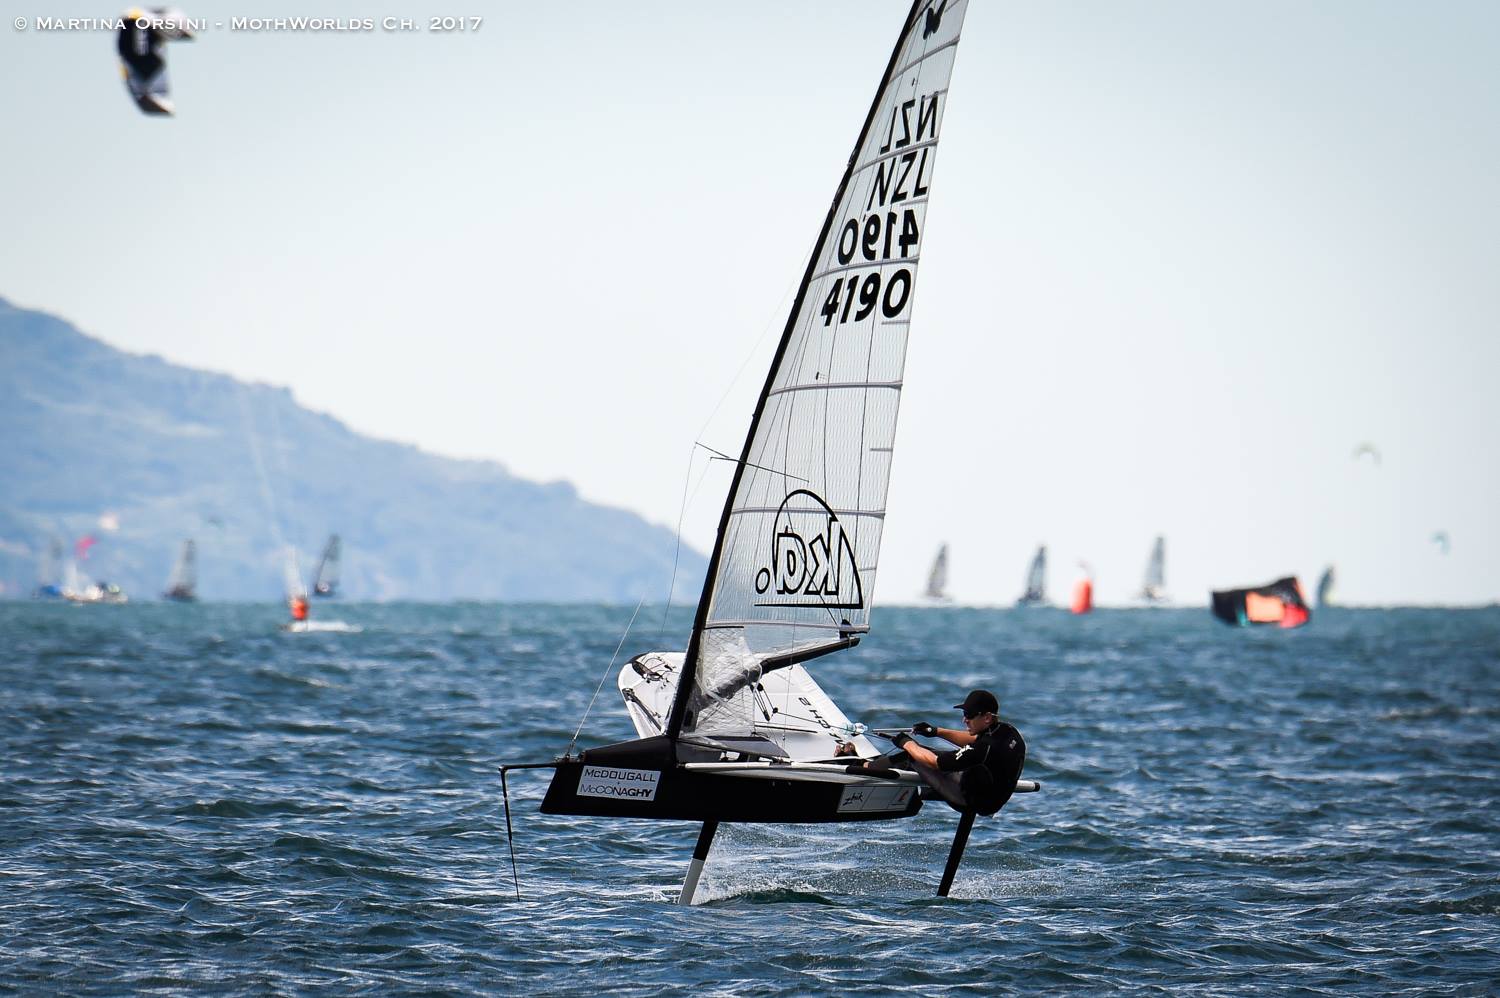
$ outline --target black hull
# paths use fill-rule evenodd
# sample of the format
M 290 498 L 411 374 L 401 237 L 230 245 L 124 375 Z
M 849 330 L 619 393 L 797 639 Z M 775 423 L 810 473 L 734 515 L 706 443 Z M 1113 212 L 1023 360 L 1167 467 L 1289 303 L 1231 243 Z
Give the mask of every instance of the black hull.
M 658 770 L 572 761 L 559 763 L 540 810 L 548 814 L 648 819 L 750 823 L 825 823 L 893 819 L 914 816 L 922 804 L 916 787 L 905 784 L 858 786 L 834 782 L 759 778 L 695 771 L 669 765 Z M 878 802 L 879 809 L 867 809 L 872 802 Z

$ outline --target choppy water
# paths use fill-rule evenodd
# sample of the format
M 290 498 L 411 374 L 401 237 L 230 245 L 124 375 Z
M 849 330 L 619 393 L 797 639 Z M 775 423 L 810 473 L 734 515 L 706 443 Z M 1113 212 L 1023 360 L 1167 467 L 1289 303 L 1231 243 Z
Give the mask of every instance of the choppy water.
M 952 719 L 951 705 L 972 685 L 992 686 L 1031 745 L 1027 773 L 1046 785 L 977 827 L 950 900 L 932 897 L 957 816 L 933 804 L 911 821 L 821 827 L 727 826 L 714 844 L 699 908 L 673 907 L 696 827 L 540 816 L 544 776 L 511 775 L 522 899 L 514 897 L 496 767 L 500 762 L 551 758 L 567 745 L 631 615 L 629 609 L 532 606 L 319 606 L 319 612 L 363 627 L 359 633 L 280 634 L 274 607 L 0 605 L 0 992 L 32 994 L 581 993 L 750 995 L 983 994 L 1064 990 L 1491 994 L 1500 988 L 1500 610 L 1326 611 L 1300 632 L 1228 630 L 1200 610 L 1136 611 L 882 610 L 863 646 L 813 668 L 848 713 L 872 724 Z M 588 720 L 583 745 L 630 736 L 611 676 Z M 662 619 L 644 613 L 624 651 L 656 647 Z M 680 644 L 688 619 L 674 611 L 665 646 Z

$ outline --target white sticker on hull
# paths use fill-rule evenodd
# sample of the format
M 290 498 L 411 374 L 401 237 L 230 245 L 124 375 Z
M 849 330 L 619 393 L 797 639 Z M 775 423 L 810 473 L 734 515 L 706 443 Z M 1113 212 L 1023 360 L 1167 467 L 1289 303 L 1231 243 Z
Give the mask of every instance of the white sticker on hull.
M 875 787 L 847 787 L 842 795 L 838 809 L 838 813 L 859 812 L 905 811 L 916 788 L 907 786 L 877 786 Z
M 653 771 L 613 767 L 583 766 L 576 795 L 582 796 L 649 801 L 654 800 L 660 775 L 660 771 Z

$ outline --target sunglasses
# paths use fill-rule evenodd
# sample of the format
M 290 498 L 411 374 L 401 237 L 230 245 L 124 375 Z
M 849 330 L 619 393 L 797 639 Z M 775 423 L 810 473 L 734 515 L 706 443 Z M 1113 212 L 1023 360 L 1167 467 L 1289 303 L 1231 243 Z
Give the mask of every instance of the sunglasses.
M 964 720 L 971 720 L 988 715 L 992 712 L 987 711 L 975 712 L 964 711 L 963 716 Z

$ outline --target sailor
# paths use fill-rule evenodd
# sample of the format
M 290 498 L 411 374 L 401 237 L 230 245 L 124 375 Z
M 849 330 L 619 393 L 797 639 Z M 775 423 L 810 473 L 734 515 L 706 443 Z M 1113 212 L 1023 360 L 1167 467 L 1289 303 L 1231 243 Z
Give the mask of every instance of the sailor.
M 294 621 L 305 621 L 308 616 L 308 603 L 305 597 L 299 595 L 293 597 L 290 601 L 290 610 Z
M 974 689 L 956 708 L 963 712 L 963 730 L 939 728 L 925 722 L 914 724 L 911 730 L 918 735 L 941 738 L 959 747 L 953 751 L 933 752 L 903 732 L 892 739 L 898 748 L 903 750 L 923 782 L 957 810 L 992 816 L 1010 799 L 1024 764 L 1026 748 L 1024 740 L 1016 728 L 998 717 L 998 700 L 991 691 Z

